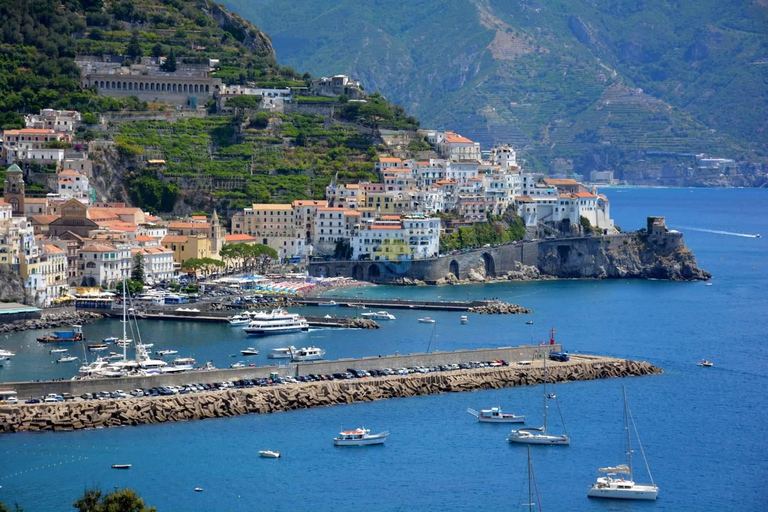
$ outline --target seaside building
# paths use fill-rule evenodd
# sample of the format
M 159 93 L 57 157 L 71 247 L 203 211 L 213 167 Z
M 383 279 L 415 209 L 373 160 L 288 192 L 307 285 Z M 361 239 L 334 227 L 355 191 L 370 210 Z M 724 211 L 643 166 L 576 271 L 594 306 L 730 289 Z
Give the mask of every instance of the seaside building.
M 126 245 L 94 244 L 83 246 L 78 252 L 78 264 L 79 278 L 81 286 L 103 286 L 113 289 L 117 282 L 129 278 L 132 265 L 132 260 L 130 247 Z

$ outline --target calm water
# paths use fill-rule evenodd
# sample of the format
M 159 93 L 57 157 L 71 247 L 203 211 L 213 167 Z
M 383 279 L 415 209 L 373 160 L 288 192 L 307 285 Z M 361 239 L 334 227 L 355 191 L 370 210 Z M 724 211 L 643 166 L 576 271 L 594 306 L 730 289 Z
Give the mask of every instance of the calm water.
M 698 231 L 689 228 L 768 235 L 768 190 L 614 189 L 609 192 L 616 222 L 627 230 L 643 226 L 646 215 L 666 215 L 670 227 L 686 228 L 686 243 L 696 254 L 700 265 L 714 274 L 713 285 L 638 281 L 571 281 L 432 288 L 367 288 L 366 296 L 468 298 L 497 297 L 533 308 L 534 326 L 524 325 L 526 318 L 470 315 L 470 325 L 460 326 L 458 314 L 393 311 L 398 318 L 377 331 L 313 331 L 307 334 L 248 341 L 238 330 L 219 325 L 164 323 L 142 324 L 144 339 L 222 367 L 246 358 L 228 356 L 251 345 L 263 350 L 288 344 L 322 346 L 331 358 L 424 351 L 432 328 L 415 320 L 427 314 L 438 320 L 438 350 L 518 344 L 545 339 L 551 325 L 566 349 L 647 360 L 665 369 L 663 376 L 554 385 L 573 444 L 569 447 L 531 447 L 542 510 L 765 510 L 768 497 L 765 455 L 768 351 L 763 340 L 768 330 L 768 263 L 765 240 Z M 531 425 L 537 424 L 541 409 L 541 386 L 403 399 L 328 408 L 185 423 L 67 433 L 22 434 L 0 437 L 0 501 L 19 504 L 28 510 L 65 510 L 87 486 L 131 486 L 159 510 L 458 510 L 485 508 L 518 509 L 526 494 L 525 448 L 507 443 L 505 426 L 477 424 L 464 410 L 498 405 L 529 416 Z M 655 503 L 625 503 L 587 500 L 586 491 L 598 466 L 622 462 L 622 384 L 626 384 L 632 410 L 661 496 Z M 46 347 L 33 340 L 40 333 L 24 333 L 0 340 L 0 345 L 19 353 L 0 370 L 0 380 L 69 377 L 76 369 L 55 364 Z M 363 449 L 334 448 L 331 441 L 341 426 L 391 430 L 388 446 Z M 120 323 L 105 321 L 85 328 L 91 340 L 117 332 Z M 285 457 L 279 460 L 258 459 L 261 449 L 281 450 Z M 639 452 L 635 464 L 637 481 L 647 481 Z M 133 463 L 131 471 L 110 470 L 112 463 Z M 710 370 L 695 365 L 703 356 L 716 363 Z M 563 428 L 553 409 L 552 432 Z M 345 314 L 349 311 L 322 309 L 314 312 Z M 261 355 L 248 361 L 266 363 Z

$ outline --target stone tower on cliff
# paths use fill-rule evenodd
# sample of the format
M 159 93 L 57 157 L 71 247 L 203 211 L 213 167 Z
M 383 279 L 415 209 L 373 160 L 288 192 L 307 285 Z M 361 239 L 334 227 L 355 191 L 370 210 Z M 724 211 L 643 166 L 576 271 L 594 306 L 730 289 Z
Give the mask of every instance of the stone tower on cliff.
M 25 185 L 23 178 L 23 172 L 15 163 L 6 169 L 6 178 L 4 182 L 4 193 L 3 198 L 5 202 L 9 203 L 12 207 L 13 216 L 24 216 L 24 207 Z

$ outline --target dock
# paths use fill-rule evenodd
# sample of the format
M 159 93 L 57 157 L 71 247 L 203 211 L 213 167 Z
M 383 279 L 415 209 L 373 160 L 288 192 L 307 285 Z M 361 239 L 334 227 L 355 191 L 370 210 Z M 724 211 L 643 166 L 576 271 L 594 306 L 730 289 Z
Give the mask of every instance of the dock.
M 468 301 L 446 301 L 424 300 L 378 299 L 351 297 L 297 297 L 290 299 L 295 303 L 307 306 L 317 306 L 321 304 L 336 303 L 338 307 L 353 308 L 409 309 L 420 310 L 451 311 L 467 311 L 471 308 L 486 306 L 497 301 L 480 300 Z

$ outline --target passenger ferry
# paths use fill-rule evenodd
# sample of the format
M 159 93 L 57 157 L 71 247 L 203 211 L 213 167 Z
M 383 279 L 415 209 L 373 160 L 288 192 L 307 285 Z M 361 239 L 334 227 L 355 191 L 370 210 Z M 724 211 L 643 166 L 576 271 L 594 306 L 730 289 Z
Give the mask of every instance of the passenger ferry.
M 379 445 L 385 443 L 390 432 L 383 432 L 371 435 L 369 429 L 362 428 L 358 428 L 350 431 L 342 431 L 337 438 L 334 438 L 334 445 L 339 446 L 356 446 Z
M 281 309 L 277 309 L 269 313 L 260 314 L 256 315 L 252 321 L 243 329 L 246 334 L 250 336 L 262 336 L 278 334 L 294 333 L 309 330 L 309 326 L 306 319 L 297 314 L 291 314 Z
M 326 351 L 316 347 L 309 347 L 307 348 L 302 348 L 299 350 L 292 353 L 291 356 L 292 361 L 304 361 L 319 360 L 325 355 Z

